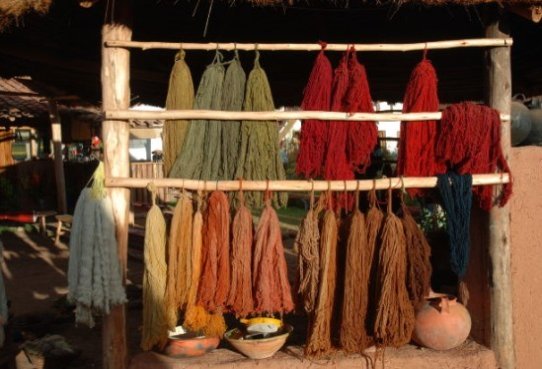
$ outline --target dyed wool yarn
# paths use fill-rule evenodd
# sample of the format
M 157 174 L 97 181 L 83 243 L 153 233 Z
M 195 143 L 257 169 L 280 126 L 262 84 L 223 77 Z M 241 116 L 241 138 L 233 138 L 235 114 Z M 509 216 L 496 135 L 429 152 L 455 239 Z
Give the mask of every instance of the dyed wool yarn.
M 277 123 L 273 121 L 242 121 L 241 126 L 241 141 L 236 173 L 235 177 L 251 180 L 285 180 L 285 171 L 279 155 L 279 132 Z M 275 110 L 271 89 L 265 72 L 262 68 L 259 61 L 259 53 L 257 51 L 253 69 L 248 76 L 243 111 L 271 111 Z M 263 203 L 263 195 L 258 192 L 247 192 L 245 195 L 248 207 L 261 207 Z M 275 206 L 285 206 L 287 202 L 287 193 L 281 193 L 273 198 Z
M 378 345 L 397 347 L 404 345 L 410 341 L 415 322 L 414 308 L 409 299 L 406 283 L 407 255 L 405 235 L 401 221 L 392 211 L 392 193 L 391 188 L 388 192 L 388 206 L 382 230 L 381 245 L 378 262 L 377 281 L 380 289 L 374 331 L 375 340 Z
M 352 171 L 364 174 L 371 161 L 371 154 L 377 144 L 378 134 L 376 123 L 369 121 L 362 121 L 358 122 L 347 122 L 346 155 Z M 349 77 L 349 86 L 345 98 L 346 111 L 351 113 L 360 112 L 372 113 L 374 110 L 365 68 L 358 60 L 355 50 L 352 47 L 348 63 Z
M 296 173 L 307 178 L 313 178 L 322 175 L 326 150 L 327 137 L 328 131 L 327 122 L 316 120 L 305 120 L 302 124 L 300 135 L 300 143 L 299 152 L 296 165 Z M 318 54 L 307 83 L 301 105 L 302 110 L 329 111 L 331 104 L 331 92 L 333 76 L 331 63 L 324 52 L 325 44 L 322 51 Z
M 194 100 L 194 88 L 191 73 L 189 68 L 185 61 L 185 53 L 182 49 L 175 57 L 175 62 L 170 75 L 167 97 L 165 106 L 167 110 L 175 110 L 192 109 Z M 168 176 L 172 166 L 180 152 L 189 126 L 189 121 L 185 120 L 169 120 L 164 124 L 163 133 L 163 165 L 164 175 Z
M 477 174 L 501 172 L 510 173 L 510 169 L 501 149 L 501 125 L 499 112 L 488 107 L 468 102 L 448 106 L 442 113 L 441 128 L 437 142 L 436 151 L 437 158 L 450 169 L 460 174 Z M 495 203 L 504 206 L 512 194 L 512 182 L 502 185 L 502 193 L 498 196 L 494 196 L 493 186 L 478 186 L 473 189 L 478 198 L 480 207 L 488 212 Z
M 438 131 L 437 121 L 410 121 L 412 122 L 401 122 L 400 136 L 398 154 L 397 174 L 405 176 L 431 176 L 446 172 L 446 167 L 436 160 L 435 149 Z M 424 51 L 424 58 L 417 65 L 412 72 L 406 90 L 403 102 L 403 112 L 406 113 L 439 111 L 439 103 L 436 72 L 430 60 L 426 58 L 426 54 Z M 423 193 L 423 190 L 410 188 L 407 190 L 411 196 L 417 196 Z

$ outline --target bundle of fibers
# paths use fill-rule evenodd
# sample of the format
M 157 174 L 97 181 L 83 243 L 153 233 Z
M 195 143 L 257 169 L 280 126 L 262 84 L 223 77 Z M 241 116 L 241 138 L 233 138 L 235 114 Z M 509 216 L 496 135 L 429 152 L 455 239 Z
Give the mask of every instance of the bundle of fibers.
M 368 305 L 368 291 L 369 285 L 368 274 L 366 270 L 367 264 L 366 258 L 367 238 L 365 218 L 358 208 L 356 207 L 349 220 L 349 230 L 347 242 L 343 300 L 340 333 L 340 341 L 342 348 L 347 352 L 356 353 L 361 353 L 368 346 L 368 341 L 366 327 L 365 323 Z
M 187 304 L 192 281 L 192 272 L 193 264 L 190 250 L 194 247 L 192 238 L 193 226 L 192 222 L 193 218 L 192 200 L 187 193 L 182 192 L 174 210 L 171 225 L 168 247 L 167 281 L 165 302 L 165 306 L 168 323 L 168 329 L 173 330 L 177 326 L 178 318 L 178 313 L 180 309 L 185 309 Z
M 156 189 L 152 183 L 148 187 L 152 194 L 152 205 L 147 215 L 145 229 L 144 254 L 143 299 L 143 321 L 141 347 L 144 350 L 149 350 L 156 346 L 163 348 L 167 342 L 168 336 L 168 320 L 166 314 L 165 303 L 166 281 L 167 277 L 166 254 L 166 223 L 161 211 L 156 202 Z
M 235 57 L 230 63 L 226 71 L 223 89 L 226 92 L 222 94 L 221 110 L 228 111 L 241 111 L 243 106 L 246 80 L 246 75 L 240 62 L 238 54 L 236 50 Z M 221 143 L 222 147 L 221 162 L 222 160 L 219 178 L 227 180 L 232 180 L 234 178 L 237 165 L 241 138 L 240 134 L 241 122 L 237 121 L 229 121 L 222 124 L 222 139 Z
M 198 304 L 202 306 L 209 312 L 221 312 L 225 310 L 228 294 L 230 287 L 230 215 L 229 211 L 230 207 L 228 198 L 224 192 L 220 191 L 214 191 L 209 197 L 203 227 L 202 270 L 198 292 Z
M 279 145 L 278 124 L 273 121 L 242 121 L 241 126 L 241 139 L 237 170 L 235 177 L 251 180 L 285 180 L 285 171 L 279 155 Z M 250 73 L 247 83 L 243 111 L 271 111 L 275 110 L 271 89 L 265 72 L 261 67 L 259 61 L 259 54 L 257 51 L 253 69 Z M 248 192 L 245 194 L 248 207 L 262 207 L 263 199 L 261 192 Z M 287 206 L 287 193 L 281 193 L 273 198 L 275 206 Z
M 211 163 L 215 160 L 217 153 L 220 154 L 220 136 L 216 136 L 220 123 L 206 120 L 193 120 L 189 125 L 180 153 L 177 157 L 170 171 L 169 176 L 173 178 L 218 179 L 204 177 L 204 165 L 207 175 L 211 167 Z M 224 78 L 224 67 L 221 62 L 221 55 L 218 51 L 212 63 L 208 65 L 201 78 L 195 98 L 193 109 L 219 109 L 222 98 L 222 90 Z M 210 137 L 216 140 L 211 146 L 205 146 L 208 144 Z
M 431 251 L 429 244 L 423 232 L 418 226 L 416 222 L 405 203 L 403 201 L 402 206 L 402 217 L 401 219 L 405 235 L 407 251 L 407 274 L 406 283 L 410 298 L 414 306 L 418 306 L 428 295 L 430 288 L 430 282 L 432 270 L 430 261 Z
M 319 251 L 320 235 L 318 226 L 319 214 L 323 208 L 314 204 L 314 194 L 312 191 L 310 201 L 310 207 L 306 216 L 302 221 L 295 240 L 294 247 L 297 251 L 298 257 L 298 286 L 297 291 L 300 297 L 305 312 L 310 313 L 314 311 L 318 293 L 319 277 L 320 259 Z
M 407 255 L 405 235 L 401 221 L 392 211 L 392 197 L 390 188 L 388 192 L 388 208 L 382 229 L 381 244 L 377 277 L 377 281 L 380 289 L 374 331 L 374 337 L 377 345 L 398 347 L 410 341 L 415 322 L 414 308 L 409 299 L 406 283 Z
M 307 343 L 304 350 L 306 356 L 318 358 L 330 354 L 333 350 L 332 345 L 331 330 L 335 295 L 337 250 L 338 238 L 338 226 L 335 214 L 330 208 L 325 213 L 322 223 L 320 242 L 320 277 L 319 290 L 315 308 L 313 313 L 310 317 L 308 331 Z
M 443 173 L 447 170 L 444 165 L 436 160 L 435 153 L 435 148 L 438 132 L 437 121 L 412 121 L 410 122 L 401 122 L 397 170 L 398 175 L 409 176 L 430 176 Z M 403 102 L 403 113 L 430 112 L 439 111 L 439 103 L 436 72 L 431 62 L 424 53 L 422 61 L 418 63 L 412 72 L 406 90 Z M 410 196 L 419 196 L 423 191 L 419 189 L 408 189 Z
M 449 237 L 450 247 L 451 268 L 454 273 L 462 280 L 468 268 L 469 252 L 470 217 L 472 202 L 472 176 L 468 174 L 464 175 L 459 175 L 450 171 L 449 173 L 438 176 L 437 185 L 442 198 L 443 206 L 446 212 L 447 224 L 447 232 Z
M 240 204 L 233 219 L 232 232 L 231 273 L 231 287 L 227 304 L 237 317 L 245 317 L 253 311 L 254 307 L 252 292 L 252 256 L 253 226 L 252 215 L 250 211 L 244 204 L 244 197 L 241 190 L 239 196 Z
M 468 102 L 450 105 L 442 112 L 441 128 L 436 147 L 436 155 L 440 161 L 459 174 L 477 174 L 501 172 L 510 173 L 510 169 L 503 154 L 501 146 L 501 124 L 499 112 L 488 107 Z M 503 185 L 502 192 L 499 199 L 493 199 L 493 186 L 479 186 L 473 189 L 479 200 L 480 207 L 488 212 L 496 202 L 501 206 L 505 205 L 512 193 L 512 182 Z
M 378 204 L 378 202 L 375 189 L 368 193 L 369 209 L 366 216 L 366 222 L 367 244 L 365 262 L 367 263 L 362 267 L 366 274 L 365 278 L 369 281 L 368 300 L 369 298 L 366 322 L 367 332 L 374 332 L 374 314 L 376 311 L 378 299 L 378 291 L 379 287 L 376 282 L 378 262 L 379 244 L 378 244 L 384 218 L 384 215 Z
M 185 52 L 182 50 L 175 55 L 175 62 L 170 75 L 167 97 L 165 106 L 167 110 L 175 110 L 192 109 L 194 101 L 194 88 L 190 70 L 185 60 Z M 185 120 L 171 120 L 166 122 L 163 129 L 163 165 L 164 175 L 167 177 L 176 158 L 180 153 L 189 125 L 189 121 Z
M 112 202 L 105 189 L 104 180 L 104 165 L 100 162 L 93 176 L 93 183 L 92 188 L 84 188 L 79 197 L 76 204 L 70 236 L 70 251 L 68 271 L 68 301 L 76 305 L 75 315 L 76 323 L 82 323 L 92 328 L 95 324 L 92 313 L 103 314 L 108 314 L 112 306 L 126 303 L 126 296 L 122 280 L 122 272 L 118 255 Z
M 292 311 L 294 307 L 288 276 L 287 266 L 285 258 L 284 249 L 279 221 L 277 214 L 271 205 L 270 194 L 266 194 L 265 206 L 263 210 L 257 227 L 253 257 L 253 274 L 252 279 L 254 306 L 254 313 L 284 313 Z
M 371 154 L 377 144 L 378 134 L 378 130 L 375 121 L 362 121 L 358 122 L 347 122 L 346 154 L 351 169 L 355 172 L 360 173 L 364 173 L 370 164 Z M 360 112 L 372 113 L 374 110 L 365 68 L 358 60 L 354 49 L 352 48 L 348 62 L 349 76 L 349 86 L 345 98 L 346 111 L 351 113 Z
M 349 164 L 346 152 L 346 145 L 348 133 L 348 123 L 343 121 L 332 121 L 329 123 L 327 151 L 325 161 L 324 178 L 328 180 L 346 180 L 354 178 L 354 173 Z M 348 91 L 349 83 L 348 66 L 349 52 L 345 52 L 339 64 L 334 73 L 331 108 L 332 111 L 346 111 L 345 98 Z
M 191 272 L 191 280 L 186 308 L 183 325 L 188 330 L 194 332 L 201 332 L 208 333 L 208 326 L 211 315 L 201 306 L 197 304 L 197 297 L 202 265 L 202 239 L 203 217 L 201 211 L 201 196 L 198 196 L 198 206 L 193 218 L 192 227 L 192 236 L 191 261 L 192 265 Z M 218 334 L 209 332 L 208 336 L 222 336 L 223 332 Z
M 317 120 L 305 120 L 302 124 L 300 135 L 300 141 L 299 152 L 296 164 L 296 173 L 307 178 L 313 178 L 321 175 L 325 157 L 328 128 L 326 122 Z M 301 105 L 301 110 L 330 111 L 331 101 L 331 90 L 333 77 L 331 64 L 324 52 L 325 45 L 317 57 L 308 80 Z

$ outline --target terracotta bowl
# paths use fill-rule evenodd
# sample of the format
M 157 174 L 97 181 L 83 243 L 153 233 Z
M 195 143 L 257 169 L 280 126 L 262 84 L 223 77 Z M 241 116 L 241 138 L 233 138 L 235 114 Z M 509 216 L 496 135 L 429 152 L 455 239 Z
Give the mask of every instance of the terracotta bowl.
M 233 347 L 246 356 L 252 359 L 264 359 L 272 356 L 283 346 L 293 329 L 291 325 L 284 324 L 280 331 L 284 333 L 268 338 L 252 339 L 244 339 L 241 331 L 237 328 L 226 332 L 224 336 L 226 339 Z
M 185 331 L 182 326 L 178 326 L 175 331 L 169 331 L 169 339 L 162 353 L 173 358 L 184 358 L 201 356 L 215 349 L 218 345 L 220 341 L 219 337 L 208 337 Z

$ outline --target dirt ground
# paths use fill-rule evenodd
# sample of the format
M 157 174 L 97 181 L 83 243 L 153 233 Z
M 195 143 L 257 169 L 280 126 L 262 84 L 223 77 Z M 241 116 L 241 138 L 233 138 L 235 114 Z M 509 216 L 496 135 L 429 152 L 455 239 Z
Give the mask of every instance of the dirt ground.
M 18 344 L 47 335 L 60 335 L 77 351 L 77 355 L 64 362 L 45 366 L 57 369 L 65 368 L 98 369 L 102 368 L 101 333 L 101 321 L 97 318 L 97 326 L 91 329 L 84 326 L 75 326 L 73 312 L 66 302 L 69 234 L 62 236 L 60 244 L 54 245 L 54 224 L 48 224 L 49 236 L 44 236 L 32 227 L 14 227 L 3 231 L 0 235 L 4 248 L 4 262 L 2 266 L 11 316 L 10 335 Z M 127 305 L 127 337 L 129 354 L 133 355 L 140 352 L 139 346 L 141 319 L 141 290 L 143 267 L 142 259 L 143 253 L 143 231 L 139 229 L 130 234 L 129 246 L 127 294 L 129 301 Z M 295 232 L 285 231 L 287 261 L 292 272 L 295 267 L 295 255 L 291 249 Z M 300 319 L 298 324 L 305 324 Z
M 5 280 L 6 292 L 10 306 L 10 336 L 18 344 L 47 335 L 60 335 L 77 351 L 77 355 L 72 355 L 63 362 L 44 366 L 58 369 L 65 368 L 98 369 L 102 367 L 101 339 L 101 323 L 98 318 L 96 327 L 91 329 L 83 326 L 75 326 L 73 312 L 64 299 L 67 293 L 67 270 L 69 254 L 67 244 L 69 240 L 68 235 L 61 237 L 61 244 L 54 245 L 53 235 L 44 236 L 38 232 L 19 227 L 2 232 L 0 238 L 4 246 L 4 262 L 2 266 Z M 131 244 L 136 246 L 136 257 L 129 257 L 129 275 L 127 291 L 130 301 L 127 307 L 128 342 L 130 352 L 138 352 L 139 335 L 137 331 L 140 324 L 141 306 L 140 302 L 142 271 L 142 263 L 137 256 L 137 244 L 142 245 L 142 237 L 133 237 Z M 17 363 L 19 369 L 21 360 L 19 356 Z

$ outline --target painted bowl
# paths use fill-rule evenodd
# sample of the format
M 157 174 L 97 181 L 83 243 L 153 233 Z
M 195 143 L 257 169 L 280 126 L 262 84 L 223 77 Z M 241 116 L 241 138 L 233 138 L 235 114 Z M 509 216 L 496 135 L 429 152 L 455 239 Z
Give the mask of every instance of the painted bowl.
M 285 344 L 286 340 L 292 331 L 294 329 L 289 324 L 284 324 L 276 335 L 266 338 L 244 339 L 242 331 L 236 328 L 226 332 L 224 336 L 226 339 L 233 347 L 246 356 L 252 359 L 262 359 L 271 357 Z
M 208 337 L 187 331 L 181 326 L 177 326 L 175 331 L 169 331 L 169 336 L 168 341 L 162 353 L 173 358 L 184 358 L 201 356 L 215 349 L 218 345 L 220 341 L 219 337 Z

